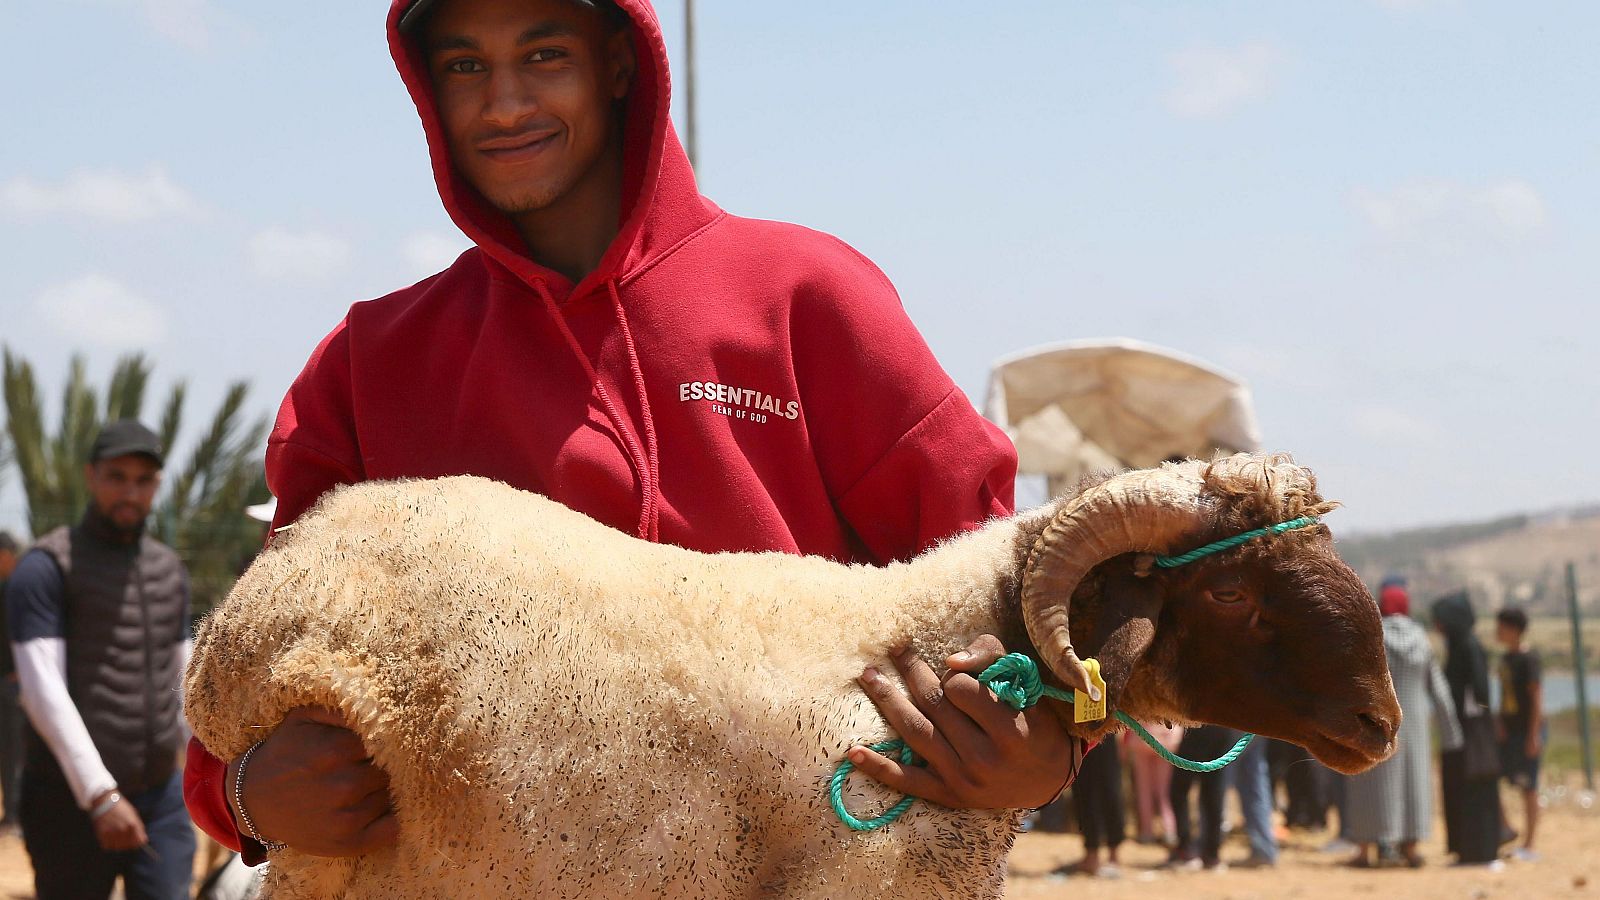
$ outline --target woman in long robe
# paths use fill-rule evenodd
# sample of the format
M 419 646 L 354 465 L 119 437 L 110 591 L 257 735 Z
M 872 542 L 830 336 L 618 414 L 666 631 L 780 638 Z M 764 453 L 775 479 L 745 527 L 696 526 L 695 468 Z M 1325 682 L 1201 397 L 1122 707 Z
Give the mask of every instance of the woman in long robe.
M 1409 598 L 1402 584 L 1387 581 L 1380 592 L 1383 632 L 1390 673 L 1403 715 L 1395 754 L 1377 767 L 1349 778 L 1347 785 L 1345 836 L 1360 846 L 1351 865 L 1372 866 L 1371 847 L 1377 843 L 1385 856 L 1396 850 L 1405 863 L 1415 868 L 1423 863 L 1416 844 L 1430 835 L 1433 821 L 1433 769 L 1430 718 L 1437 718 L 1444 749 L 1457 750 L 1462 744 L 1460 728 L 1448 685 L 1437 663 L 1425 629 L 1409 616 Z
M 1449 852 L 1455 853 L 1459 862 L 1465 864 L 1496 863 L 1498 856 L 1502 822 L 1497 772 L 1481 777 L 1469 777 L 1464 749 L 1441 754 L 1441 771 Z M 1437 599 L 1432 606 L 1433 624 L 1446 638 L 1447 652 L 1444 672 L 1459 720 L 1483 713 L 1490 697 L 1487 659 L 1484 649 L 1472 632 L 1475 617 L 1467 593 L 1462 591 Z

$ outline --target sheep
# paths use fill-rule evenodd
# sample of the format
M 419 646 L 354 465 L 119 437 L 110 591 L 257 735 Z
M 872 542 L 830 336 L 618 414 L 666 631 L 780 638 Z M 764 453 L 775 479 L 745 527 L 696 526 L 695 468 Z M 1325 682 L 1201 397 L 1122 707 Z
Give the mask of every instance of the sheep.
M 1311 474 L 1284 457 L 1242 455 L 1108 477 L 1040 508 L 954 538 L 911 562 L 877 568 L 774 553 L 702 554 L 630 538 L 546 499 L 477 477 L 351 485 L 332 492 L 259 557 L 200 631 L 185 688 L 193 731 L 212 754 L 235 759 L 298 705 L 339 709 L 388 775 L 401 832 L 398 846 L 355 859 L 321 859 L 287 850 L 274 855 L 267 897 L 820 898 L 887 896 L 998 898 L 1021 810 L 953 810 L 918 801 L 899 822 L 871 835 L 848 831 L 827 807 L 826 781 L 850 746 L 884 738 L 887 727 L 853 679 L 901 646 L 938 661 L 983 632 L 1038 657 L 1051 684 L 1085 687 L 1078 646 L 1099 655 L 1111 705 L 1139 718 L 1214 722 L 1294 741 L 1344 773 L 1364 770 L 1389 755 L 1400 714 L 1387 673 L 1378 613 L 1360 580 L 1337 557 L 1324 525 L 1267 537 L 1178 570 L 1151 570 L 1151 553 L 1180 552 L 1232 534 L 1326 510 Z M 851 810 L 882 811 L 899 798 L 858 776 L 845 792 Z M 1075 736 L 1095 740 L 1117 727 L 1112 721 L 1075 725 L 1070 706 L 1045 700 Z M 1111 580 L 1119 584 L 1115 609 L 1099 600 Z

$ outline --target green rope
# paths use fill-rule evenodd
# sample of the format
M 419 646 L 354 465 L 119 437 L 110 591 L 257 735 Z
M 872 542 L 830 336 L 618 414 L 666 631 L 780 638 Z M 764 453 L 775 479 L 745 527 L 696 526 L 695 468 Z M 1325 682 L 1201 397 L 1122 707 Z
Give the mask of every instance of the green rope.
M 1003 657 L 978 676 L 979 681 L 1015 710 L 1029 709 L 1045 696 L 1070 703 L 1074 701 L 1073 693 L 1044 684 L 1034 661 L 1023 654 L 1013 653 Z M 853 831 L 877 830 L 895 821 L 909 809 L 916 798 L 907 795 L 886 813 L 864 821 L 850 814 L 844 807 L 842 794 L 845 781 L 854 766 L 847 758 L 839 764 L 830 782 L 830 803 L 838 818 Z M 1116 711 L 1117 720 L 1130 727 L 1159 755 L 1173 765 L 1189 771 L 1204 773 L 1214 772 L 1233 762 L 1250 743 L 1254 735 L 1246 734 L 1223 756 L 1208 762 L 1191 761 L 1174 755 L 1136 721 L 1121 711 Z M 888 755 L 898 753 L 903 766 L 913 764 L 913 753 L 903 740 L 895 739 L 872 744 L 870 750 Z
M 1294 520 L 1251 531 L 1209 544 L 1179 556 L 1156 556 L 1155 564 L 1162 568 L 1175 568 L 1195 561 L 1202 558 L 1240 545 L 1263 536 L 1281 534 L 1287 531 L 1311 526 L 1320 522 L 1317 516 L 1306 516 Z

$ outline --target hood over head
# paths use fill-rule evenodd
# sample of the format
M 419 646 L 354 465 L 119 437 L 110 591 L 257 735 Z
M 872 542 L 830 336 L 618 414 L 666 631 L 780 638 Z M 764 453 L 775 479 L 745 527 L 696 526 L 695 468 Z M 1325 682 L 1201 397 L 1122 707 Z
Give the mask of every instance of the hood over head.
M 665 44 L 657 15 L 648 0 L 613 0 L 630 21 L 630 35 L 638 68 L 625 104 L 623 177 L 620 229 L 595 272 L 586 277 L 584 284 L 621 281 L 714 219 L 719 210 L 699 194 L 691 166 L 672 125 L 670 114 L 671 83 Z M 421 117 L 440 197 L 455 223 L 493 261 L 531 285 L 538 283 L 557 297 L 567 296 L 573 287 L 565 277 L 533 261 L 512 221 L 489 204 L 455 169 L 438 111 L 426 59 L 414 27 L 402 30 L 400 23 L 417 0 L 393 0 L 387 21 L 390 52 Z
M 1380 589 L 1379 598 L 1380 611 L 1384 617 L 1409 616 L 1409 595 L 1403 583 L 1395 583 L 1391 582 L 1386 584 Z
M 1416 621 L 1405 615 L 1386 615 L 1382 622 L 1385 649 L 1389 657 L 1391 670 L 1398 668 L 1397 661 L 1416 669 L 1426 665 L 1432 657 L 1432 648 L 1425 630 Z
M 1475 623 L 1475 615 L 1467 592 L 1459 591 L 1442 597 L 1434 601 L 1431 608 L 1432 616 L 1440 631 L 1451 641 L 1463 640 L 1470 637 Z

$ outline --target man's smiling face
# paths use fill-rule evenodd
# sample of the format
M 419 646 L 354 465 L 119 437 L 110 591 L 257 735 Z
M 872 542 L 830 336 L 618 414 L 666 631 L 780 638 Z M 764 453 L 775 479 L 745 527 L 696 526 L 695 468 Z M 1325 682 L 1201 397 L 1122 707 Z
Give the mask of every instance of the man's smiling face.
M 633 73 L 633 59 L 626 31 L 613 28 L 595 8 L 575 0 L 449 0 L 430 16 L 422 38 L 441 119 L 455 167 L 494 207 L 511 216 L 546 209 L 590 177 L 621 127 L 614 106 L 627 94 Z

